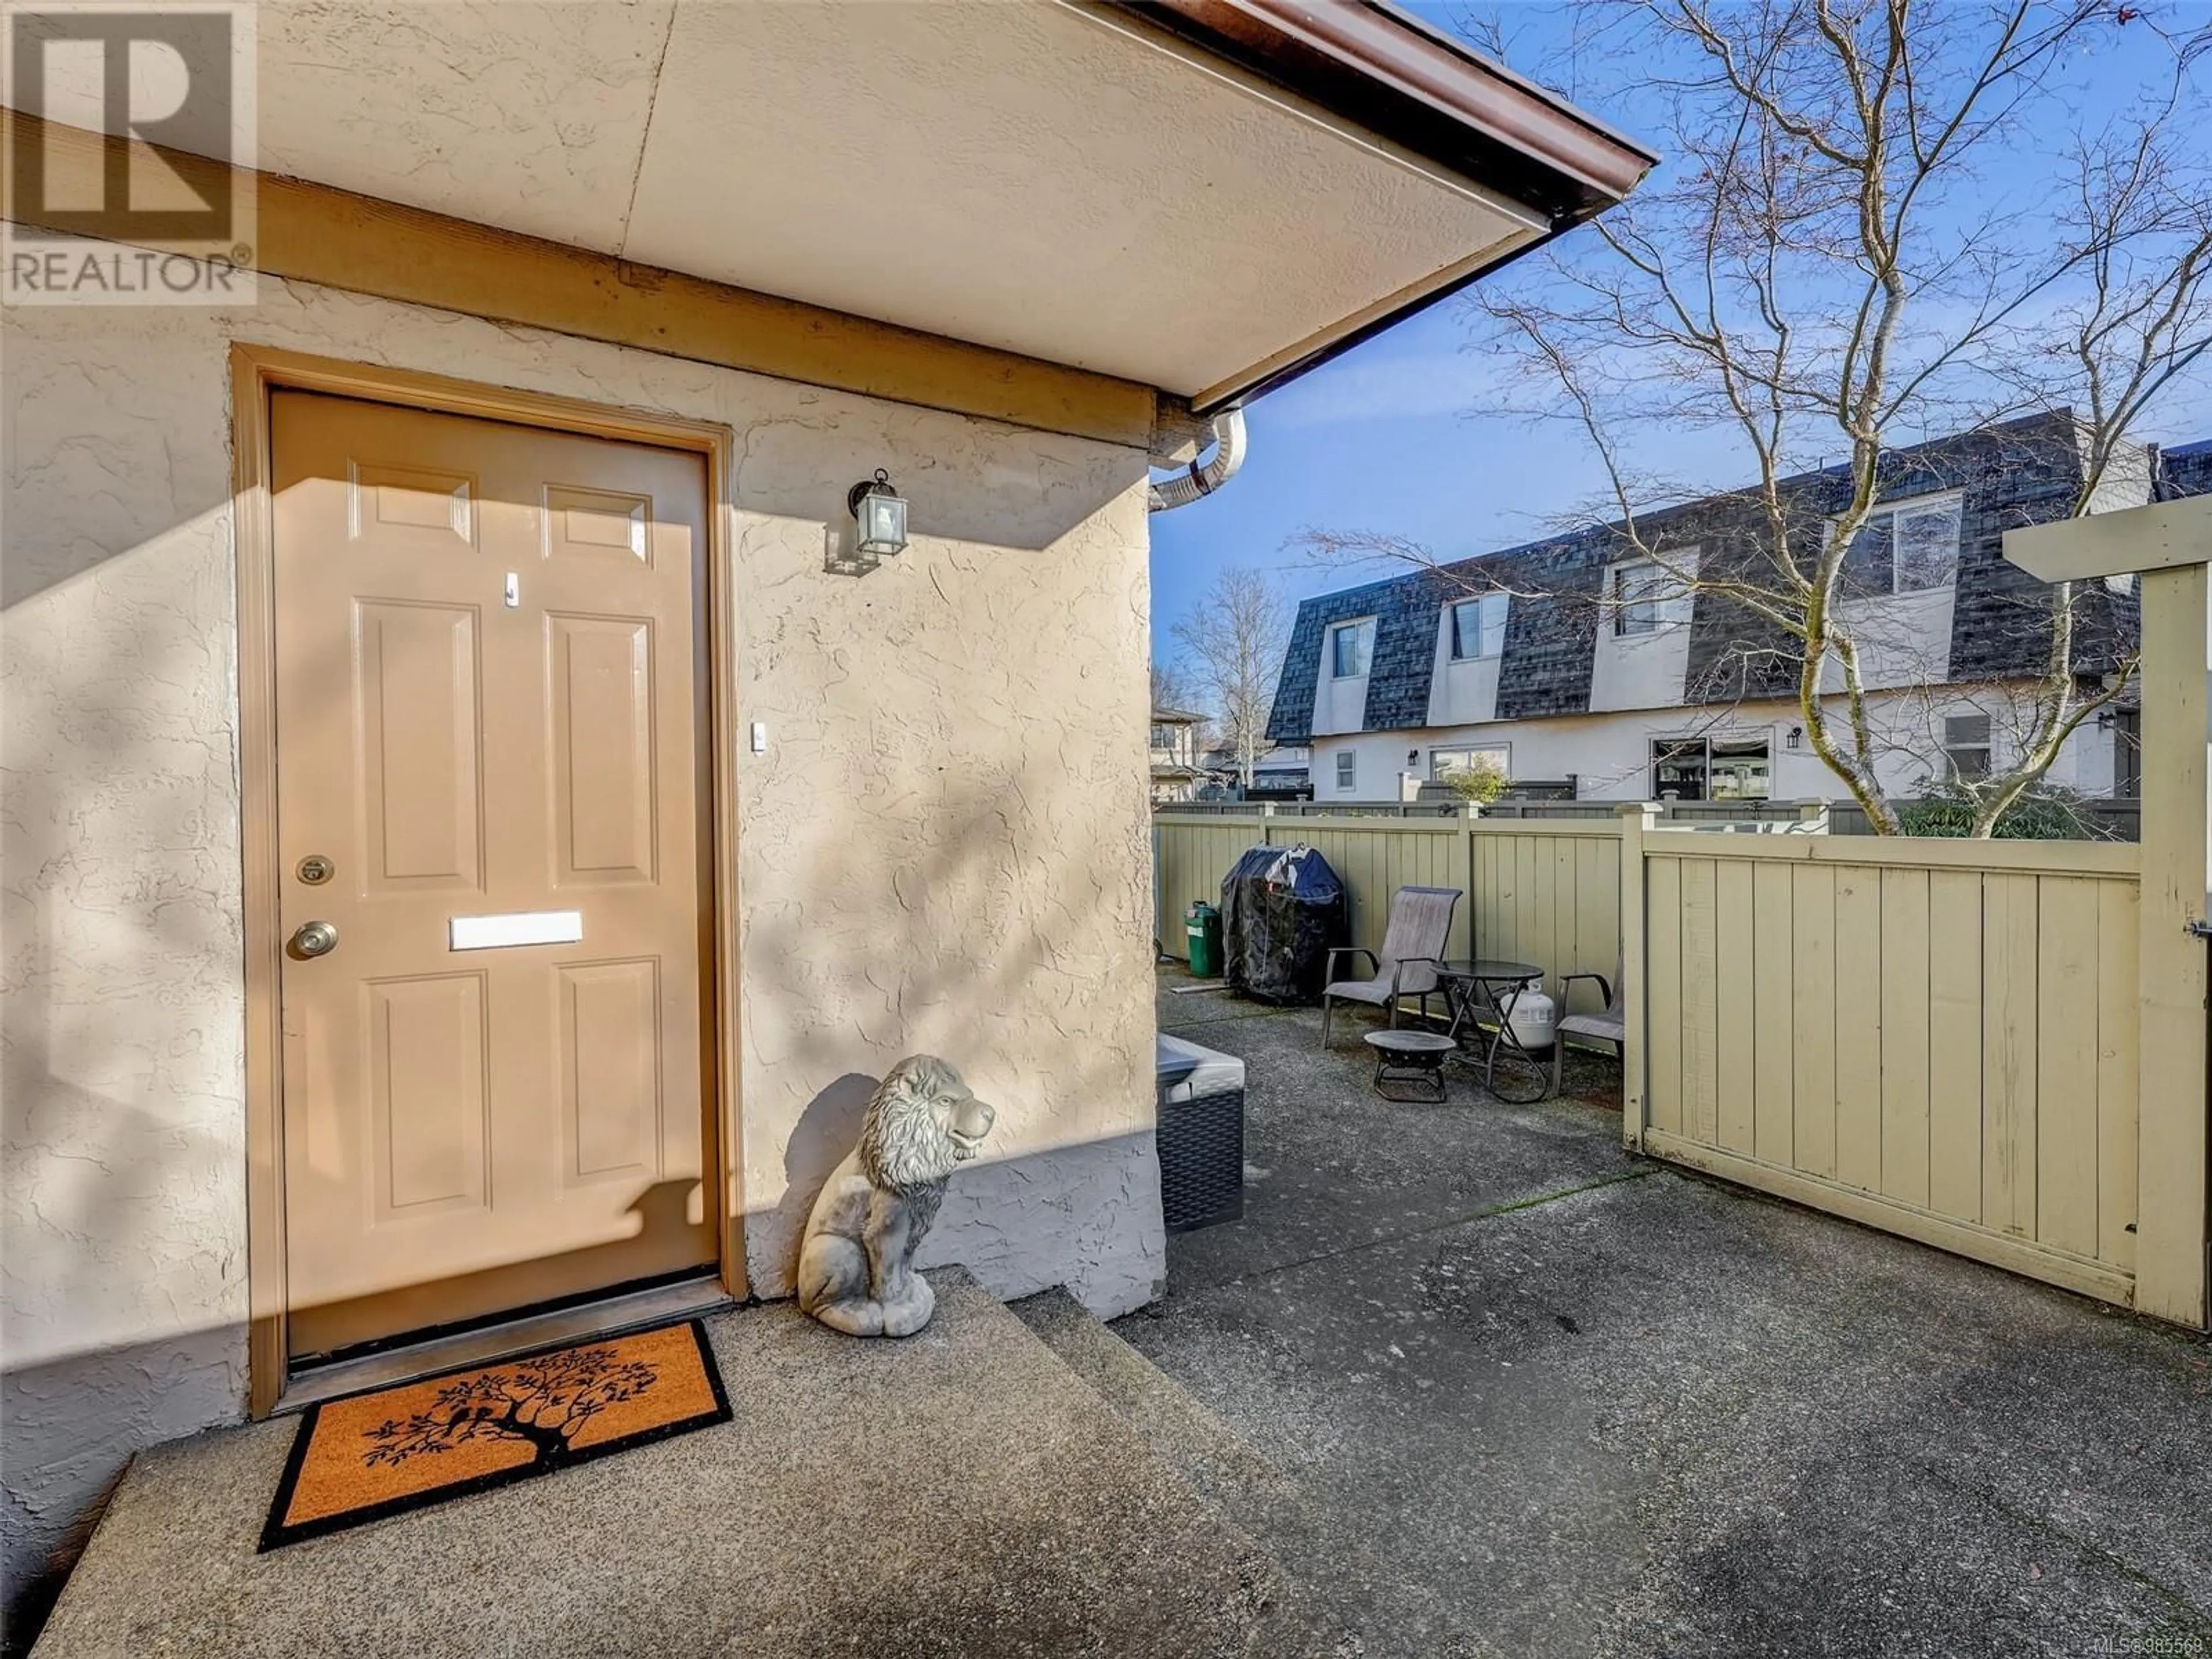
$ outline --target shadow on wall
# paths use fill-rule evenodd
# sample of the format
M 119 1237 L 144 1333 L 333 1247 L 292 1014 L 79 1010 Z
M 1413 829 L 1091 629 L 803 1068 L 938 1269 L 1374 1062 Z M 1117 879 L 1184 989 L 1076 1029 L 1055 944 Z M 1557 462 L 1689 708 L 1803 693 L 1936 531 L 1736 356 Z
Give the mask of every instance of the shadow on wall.
M 777 863 L 773 885 L 754 877 L 748 891 L 837 893 L 871 921 L 864 949 L 811 927 L 804 908 L 770 899 L 747 905 L 742 946 L 747 1131 L 769 1143 L 746 1149 L 748 1277 L 757 1295 L 788 1295 L 805 1221 L 823 1182 L 851 1146 L 880 1072 L 908 1053 L 934 1052 L 953 1063 L 1000 1115 L 982 1158 L 957 1171 L 921 1259 L 925 1266 L 961 1261 L 1005 1297 L 1063 1283 L 1094 1311 L 1119 1314 L 1151 1299 L 1165 1273 L 1152 1127 L 1152 994 L 1147 901 L 1148 820 L 1132 813 L 1128 847 L 1102 848 L 1097 859 L 1067 858 L 1070 837 L 1097 822 L 1085 781 L 1033 767 L 1018 744 L 999 788 L 931 769 L 926 787 L 909 776 L 857 779 L 854 794 L 882 801 L 865 834 L 799 821 L 793 842 L 763 854 Z M 1121 788 L 1141 790 L 1141 771 L 1133 768 Z M 835 1079 L 809 1097 L 799 1091 L 823 1076 Z M 782 1191 L 764 1203 L 779 1166 Z
M 244 1263 L 227 1237 L 207 1237 L 195 1219 L 244 1188 L 242 1106 L 217 1131 L 133 1104 L 146 1079 L 173 1072 L 197 1076 L 204 1048 L 222 1045 L 225 1033 L 193 1020 L 179 1029 L 143 1008 L 139 999 L 188 999 L 191 986 L 160 987 L 161 963 L 192 958 L 209 949 L 204 896 L 126 866 L 125 882 L 143 882 L 143 910 L 104 910 L 99 939 L 76 941 L 78 960 L 142 961 L 112 1016 L 51 1000 L 52 954 L 69 946 L 63 881 L 36 888 L 37 925 L 11 933 L 7 963 L 5 1085 L 0 1086 L 8 1192 L 5 1250 L 8 1326 L 0 1346 L 0 1653 L 26 1653 L 123 1468 L 133 1451 L 240 1415 L 246 1382 L 244 1324 L 170 1329 L 143 1342 L 113 1339 L 158 1324 L 155 1310 L 177 1286 L 200 1305 L 243 1303 Z M 180 847 L 204 834 L 198 805 L 185 790 L 145 803 L 140 834 Z M 74 853 L 62 861 L 72 875 L 84 873 Z
M 231 319 L 9 316 L 10 392 L 0 613 L 7 649 L 4 1018 L 5 1243 L 4 1371 L 4 1608 L 9 1650 L 35 1635 L 38 1607 L 131 1450 L 242 1413 L 246 1279 L 233 554 L 223 349 Z M 963 1174 L 963 1188 L 989 1194 L 1001 1166 L 1020 1213 L 1049 1224 L 1024 1188 L 1070 1189 L 1070 1161 L 1093 1156 L 1053 1129 L 1127 1102 L 1148 1023 L 1122 1042 L 1080 1014 L 1111 979 L 1097 935 L 1145 933 L 1141 714 L 1120 743 L 1066 755 L 1066 708 L 1025 702 L 988 658 L 994 628 L 1033 654 L 1067 585 L 1007 583 L 998 549 L 1085 562 L 1089 549 L 1059 547 L 1143 479 L 1141 454 L 732 374 L 574 343 L 544 360 L 493 325 L 437 319 L 449 372 L 539 384 L 694 416 L 735 416 L 743 429 L 732 490 L 744 509 L 842 532 L 848 486 L 884 464 L 913 506 L 918 585 L 992 588 L 989 619 L 909 599 L 907 623 L 938 697 L 896 731 L 853 726 L 854 703 L 823 714 L 861 731 L 844 811 L 823 813 L 818 790 L 780 809 L 790 869 L 814 896 L 850 896 L 875 924 L 865 952 L 817 953 L 823 908 L 783 907 L 771 882 L 746 889 L 747 1024 L 775 1031 L 776 1052 L 746 1066 L 772 1077 L 777 1126 L 802 1124 L 810 1091 L 927 1047 L 973 1070 L 979 1042 L 994 1058 L 981 1085 L 1024 1138 L 1015 1160 Z M 281 343 L 376 362 L 392 350 L 321 337 L 331 326 L 365 334 L 391 307 L 323 322 L 314 296 L 270 292 L 251 326 Z M 1129 789 L 1132 845 L 1107 848 L 1088 887 L 1062 866 L 1085 796 Z M 805 1205 L 787 1193 L 763 1208 L 755 1277 L 785 1287 Z M 816 609 L 797 588 L 751 595 L 747 628 Z M 941 1261 L 990 1233 L 950 1203 L 937 1224 Z M 1128 617 L 1127 581 L 1112 571 L 1089 579 L 1082 597 Z M 1052 1049 L 1050 1100 L 1017 1086 L 1025 1054 Z M 1133 1175 L 1122 1202 L 1150 1206 L 1157 1269 L 1157 1194 Z M 756 1164 L 804 1163 L 805 1147 L 774 1146 Z M 1132 1152 L 1097 1160 L 1100 1171 L 1145 1163 Z M 1112 1226 L 1085 1249 L 1112 1261 Z M 881 608 L 882 580 L 855 591 Z
M 934 1224 L 916 1257 L 920 1267 L 961 1264 L 1005 1300 L 1063 1285 L 1071 1235 L 1079 1265 L 1075 1292 L 1119 1311 L 1153 1300 L 1164 1286 L 1164 1256 L 1131 1236 L 1158 1222 L 1159 1200 L 1154 1133 L 1146 1129 L 1103 1140 L 1056 1146 L 1004 1160 L 985 1156 L 955 1170 Z M 777 1206 L 747 1217 L 747 1238 L 771 1239 L 784 1284 L 793 1281 L 807 1218 L 823 1185 L 858 1139 L 866 1105 L 880 1079 L 852 1073 L 839 1079 L 811 1102 L 790 1137 L 784 1160 L 786 1190 Z M 751 1248 L 748 1254 L 760 1261 L 764 1249 Z
M 199 1431 L 213 1418 L 234 1416 L 246 1333 L 243 1326 L 163 1334 L 156 1340 L 9 1370 L 0 1376 L 0 1467 L 6 1472 L 0 1527 L 4 1532 L 4 1558 L 0 1558 L 0 1652 L 11 1659 L 27 1654 L 130 1459 L 137 1449 Z
M 741 511 L 822 526 L 829 548 L 848 544 L 855 524 L 846 505 L 848 490 L 884 466 L 908 506 L 913 534 L 924 540 L 1036 553 L 1048 551 L 1149 477 L 1142 452 L 732 372 L 715 378 L 722 395 L 700 392 L 694 374 L 672 375 L 683 396 L 611 398 L 642 413 L 726 422 L 736 434 L 731 494 Z M 145 370 L 118 342 L 27 338 L 31 328 L 106 328 L 111 313 L 57 313 L 26 324 L 10 315 L 8 343 L 16 402 L 9 430 L 8 558 L 0 562 L 0 611 L 7 611 L 138 550 L 150 538 L 191 520 L 228 513 L 233 491 L 228 426 L 228 318 L 210 316 L 208 337 L 196 344 L 191 368 L 206 383 L 179 396 L 132 400 L 127 380 Z M 180 443 L 173 410 L 195 401 L 222 422 L 208 444 Z M 691 369 L 645 353 L 562 339 L 568 351 L 658 368 Z M 339 354 L 357 363 L 392 363 L 390 352 L 362 347 Z M 284 340 L 282 326 L 266 331 L 294 349 L 331 352 L 329 341 Z M 590 403 L 610 400 L 597 381 L 571 392 Z M 46 534 L 39 513 L 50 501 L 64 504 Z M 394 366 L 453 374 L 451 361 Z M 149 489 L 161 493 L 159 510 L 144 511 L 139 500 Z M 736 418 L 719 404 L 747 404 Z

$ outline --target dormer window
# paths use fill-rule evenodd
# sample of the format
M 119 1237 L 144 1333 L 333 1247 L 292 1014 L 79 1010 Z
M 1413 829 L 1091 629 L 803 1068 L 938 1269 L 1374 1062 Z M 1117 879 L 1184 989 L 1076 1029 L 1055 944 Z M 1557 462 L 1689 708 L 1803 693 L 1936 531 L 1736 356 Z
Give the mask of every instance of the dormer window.
M 1613 617 L 1613 633 L 1620 638 L 1650 635 L 1689 620 L 1691 594 L 1680 579 L 1655 560 L 1631 560 L 1612 565 L 1607 574 L 1607 592 Z
M 1452 642 L 1451 659 L 1455 661 L 1498 657 L 1502 652 L 1508 614 L 1509 595 L 1494 592 L 1458 602 L 1451 607 Z
M 1963 497 L 1956 492 L 1892 501 L 1875 507 L 1855 536 L 1841 565 L 1841 588 L 1850 596 L 1885 595 L 1933 590 L 1948 586 L 1954 580 L 1960 544 Z
M 1332 678 L 1361 678 L 1369 672 L 1373 647 L 1375 623 L 1372 618 L 1339 624 L 1331 630 L 1330 640 Z

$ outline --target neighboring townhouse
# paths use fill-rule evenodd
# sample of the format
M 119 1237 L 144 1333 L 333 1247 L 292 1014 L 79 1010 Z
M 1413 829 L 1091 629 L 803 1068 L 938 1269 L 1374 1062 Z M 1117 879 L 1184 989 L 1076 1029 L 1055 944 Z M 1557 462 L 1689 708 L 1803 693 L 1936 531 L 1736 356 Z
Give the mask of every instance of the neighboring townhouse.
M 1718 580 L 1760 555 L 1765 516 L 1747 491 L 1705 498 L 1642 517 L 1638 528 L 1661 562 L 1635 556 L 1619 525 L 1602 526 L 1314 598 L 1301 604 L 1270 720 L 1271 740 L 1310 745 L 1316 799 L 1393 800 L 1488 753 L 1519 783 L 1567 784 L 1583 799 L 1838 798 L 1842 784 L 1811 750 L 1795 696 L 1797 661 L 1789 635 L 1719 589 Z M 1862 649 L 1883 784 L 1900 794 L 1951 773 L 1971 777 L 2008 763 L 2018 729 L 2011 710 L 2050 650 L 2049 605 L 2039 583 L 2002 559 L 2002 532 L 2065 514 L 2081 488 L 2083 436 L 2072 414 L 2059 411 L 1899 451 L 1887 459 L 1880 504 L 1847 562 L 1848 611 Z M 2077 729 L 2050 775 L 2053 782 L 2093 795 L 2134 793 L 2133 694 Z M 2101 483 L 2092 501 L 2100 511 L 2212 489 L 2212 442 L 2136 452 Z M 2123 660 L 2139 623 L 2132 587 L 2118 583 L 2079 595 L 2073 672 L 2094 681 Z M 1849 481 L 1840 466 L 1791 477 L 1784 487 L 1802 521 L 1791 539 L 1805 557 L 1846 503 Z
M 1151 799 L 1154 805 L 1191 800 L 1205 775 L 1198 735 L 1206 718 L 1200 714 L 1155 706 L 1151 715 L 1150 757 Z
M 1241 761 L 1235 745 L 1218 744 L 1206 750 L 1201 761 L 1207 775 L 1200 790 L 1200 799 L 1300 800 L 1311 799 L 1310 751 L 1300 745 L 1269 745 L 1255 757 L 1250 788 L 1240 790 Z

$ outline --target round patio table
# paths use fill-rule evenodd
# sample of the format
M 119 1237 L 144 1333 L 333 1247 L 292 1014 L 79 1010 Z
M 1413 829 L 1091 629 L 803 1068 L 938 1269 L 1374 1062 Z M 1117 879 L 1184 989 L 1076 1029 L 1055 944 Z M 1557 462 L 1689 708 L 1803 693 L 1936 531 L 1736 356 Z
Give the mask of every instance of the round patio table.
M 1482 1055 L 1484 1088 L 1502 1102 L 1517 1104 L 1534 1103 L 1542 1098 L 1547 1087 L 1545 1071 L 1534 1053 L 1522 1046 L 1512 1031 L 1510 1018 L 1514 1004 L 1530 986 L 1540 984 L 1545 974 L 1540 965 L 1510 959 L 1478 958 L 1445 961 L 1441 966 L 1438 976 L 1452 1015 L 1446 1034 L 1455 1045 L 1470 1029 L 1479 1036 L 1489 1027 L 1489 1040 Z M 1511 1093 L 1498 1086 L 1497 1075 L 1501 1051 L 1514 1066 L 1509 1069 L 1525 1067 L 1532 1081 L 1527 1092 L 1513 1085 Z

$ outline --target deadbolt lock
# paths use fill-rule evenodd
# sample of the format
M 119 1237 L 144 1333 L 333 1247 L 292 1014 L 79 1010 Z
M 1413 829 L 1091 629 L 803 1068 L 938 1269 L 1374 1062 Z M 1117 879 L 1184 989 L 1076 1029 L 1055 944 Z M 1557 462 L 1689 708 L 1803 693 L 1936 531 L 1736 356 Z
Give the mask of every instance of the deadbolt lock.
M 307 922 L 296 930 L 290 941 L 291 949 L 298 957 L 311 958 L 328 953 L 335 949 L 338 941 L 338 931 L 335 925 L 326 921 L 317 920 Z
M 298 879 L 305 884 L 319 885 L 327 882 L 334 872 L 334 866 L 330 860 L 320 854 L 310 854 L 300 860 L 296 871 Z

